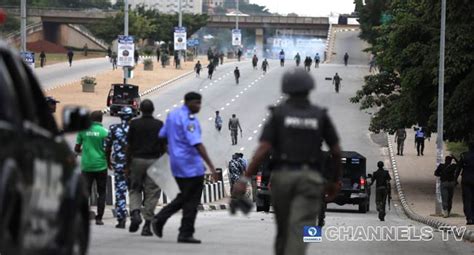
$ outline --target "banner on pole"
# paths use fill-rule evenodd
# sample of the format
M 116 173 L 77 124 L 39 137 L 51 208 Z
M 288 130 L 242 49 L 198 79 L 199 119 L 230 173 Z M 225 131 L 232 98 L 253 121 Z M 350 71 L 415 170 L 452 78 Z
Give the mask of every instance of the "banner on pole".
M 34 52 L 24 51 L 25 52 L 20 52 L 20 55 L 22 59 L 23 59 L 25 63 L 33 69 L 35 68 L 35 54 Z
M 184 27 L 175 27 L 174 34 L 174 49 L 177 50 L 185 50 L 187 49 L 186 36 L 186 28 Z
M 119 35 L 118 38 L 118 54 L 117 65 L 120 66 L 134 66 L 134 50 L 135 52 L 134 41 L 133 36 L 129 36 Z
M 232 32 L 232 45 L 235 46 L 241 46 L 241 30 L 239 29 L 233 29 Z

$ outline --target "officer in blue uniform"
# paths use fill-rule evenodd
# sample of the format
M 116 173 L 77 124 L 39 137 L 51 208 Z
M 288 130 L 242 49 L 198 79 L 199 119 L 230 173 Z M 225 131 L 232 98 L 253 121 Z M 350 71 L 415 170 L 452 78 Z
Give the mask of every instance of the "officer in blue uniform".
M 203 187 L 205 171 L 204 160 L 212 173 L 214 181 L 218 178 L 215 168 L 207 153 L 201 139 L 201 127 L 199 122 L 195 115 L 200 111 L 202 95 L 194 92 L 190 92 L 186 94 L 184 99 L 185 103 L 182 107 L 170 113 L 167 118 L 164 127 L 160 130 L 159 137 L 167 139 L 168 147 L 168 151 L 172 173 L 176 180 L 181 192 L 175 199 L 161 210 L 154 218 L 152 225 L 153 231 L 157 236 L 161 238 L 164 225 L 171 216 L 182 209 L 183 215 L 179 231 L 178 242 L 183 243 L 201 243 L 201 241 L 192 237 L 195 231 L 194 226 L 197 213 L 197 208 L 200 203 Z
M 126 220 L 126 199 L 127 183 L 125 175 L 126 161 L 127 163 L 126 157 L 127 137 L 129 130 L 129 123 L 133 116 L 133 110 L 129 107 L 124 107 L 119 113 L 121 121 L 119 124 L 111 125 L 109 133 L 105 141 L 108 165 L 114 171 L 115 189 L 115 210 L 118 223 L 115 228 L 125 228 Z

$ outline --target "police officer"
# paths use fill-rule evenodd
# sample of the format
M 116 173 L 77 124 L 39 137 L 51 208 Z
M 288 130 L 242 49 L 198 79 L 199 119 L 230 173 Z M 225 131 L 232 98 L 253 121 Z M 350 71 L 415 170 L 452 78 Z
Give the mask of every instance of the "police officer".
M 232 146 L 233 145 L 237 145 L 238 130 L 240 129 L 241 134 L 242 133 L 242 129 L 240 125 L 239 119 L 237 118 L 235 114 L 232 114 L 232 118 L 230 119 L 229 120 L 228 127 L 231 133 Z
M 283 67 L 285 62 L 285 53 L 283 49 L 282 49 L 279 54 L 280 63 L 281 67 Z
M 376 202 L 378 214 L 380 221 L 384 221 L 385 215 L 385 209 L 387 197 L 391 198 L 391 189 L 390 182 L 391 178 L 389 172 L 384 169 L 384 164 L 381 160 L 377 163 L 378 169 L 372 174 L 372 178 L 374 181 L 370 184 L 376 183 Z
M 296 66 L 299 67 L 301 61 L 301 57 L 299 53 L 298 52 L 295 56 L 295 59 L 294 57 L 296 64 Z
M 215 114 L 216 114 L 215 121 L 215 128 L 220 132 L 222 127 L 223 121 L 219 111 L 216 111 Z
M 180 189 L 180 192 L 177 197 L 157 214 L 152 222 L 153 231 L 157 236 L 161 238 L 163 234 L 163 228 L 167 220 L 174 214 L 182 209 L 183 217 L 179 231 L 178 242 L 198 244 L 202 242 L 193 236 L 195 230 L 194 226 L 197 214 L 197 208 L 201 200 L 201 196 L 203 188 L 205 169 L 203 159 L 211 171 L 214 180 L 217 180 L 217 173 L 212 162 L 209 157 L 201 139 L 201 127 L 195 115 L 200 111 L 202 96 L 194 91 L 186 94 L 184 99 L 185 103 L 181 108 L 177 109 L 169 114 L 164 127 L 160 130 L 159 137 L 167 139 L 168 145 L 168 151 L 172 173 L 174 176 Z
M 262 63 L 262 69 L 264 74 L 268 73 L 267 72 L 268 66 L 269 68 L 269 64 L 267 60 L 268 59 L 264 59 L 264 61 Z
M 425 129 L 422 127 L 416 129 L 415 138 L 415 144 L 417 151 L 417 156 L 423 156 L 424 148 L 424 143 L 426 136 Z
M 233 185 L 238 181 L 244 172 L 245 171 L 245 167 L 240 160 L 240 154 L 236 153 L 232 155 L 232 159 L 229 162 L 228 168 L 229 170 L 229 179 L 231 187 L 231 194 L 233 189 Z
M 334 179 L 328 182 L 326 191 L 328 200 L 332 200 L 340 188 L 341 166 L 341 152 L 338 135 L 326 110 L 311 103 L 308 97 L 310 90 L 314 88 L 314 80 L 308 73 L 301 69 L 295 69 L 286 73 L 283 78 L 282 92 L 289 95 L 289 99 L 284 103 L 272 109 L 272 114 L 265 126 L 260 139 L 260 143 L 250 164 L 244 176 L 234 186 L 234 195 L 243 194 L 250 177 L 256 174 L 258 166 L 272 150 L 272 200 L 275 212 L 277 225 L 277 236 L 275 242 L 275 254 L 280 255 L 300 255 L 306 253 L 306 245 L 302 240 L 302 234 L 305 226 L 315 225 L 315 217 L 320 211 L 323 202 L 324 190 L 322 171 L 323 154 L 321 150 L 322 142 L 326 142 L 332 155 L 331 163 L 335 172 Z
M 319 53 L 316 53 L 314 60 L 315 62 L 315 68 L 319 68 L 320 58 Z
M 403 128 L 398 128 L 395 134 L 395 141 L 397 144 L 397 155 L 399 155 L 403 156 L 404 147 L 404 143 L 407 136 L 406 130 Z
M 118 113 L 122 122 L 118 124 L 111 125 L 107 138 L 105 139 L 106 151 L 106 156 L 109 168 L 114 171 L 115 197 L 115 210 L 118 223 L 115 228 L 125 228 L 126 220 L 126 198 L 127 184 L 125 172 L 127 160 L 126 155 L 126 150 L 128 145 L 127 140 L 129 129 L 129 123 L 133 116 L 133 110 L 129 107 L 125 107 Z
M 48 96 L 48 97 L 45 98 L 49 108 L 50 112 L 54 114 L 56 112 L 57 104 L 61 102 L 57 100 L 53 97 Z
M 211 81 L 212 79 L 212 77 L 215 70 L 215 64 L 214 66 L 213 62 L 210 62 L 207 67 L 208 69 L 208 77 Z

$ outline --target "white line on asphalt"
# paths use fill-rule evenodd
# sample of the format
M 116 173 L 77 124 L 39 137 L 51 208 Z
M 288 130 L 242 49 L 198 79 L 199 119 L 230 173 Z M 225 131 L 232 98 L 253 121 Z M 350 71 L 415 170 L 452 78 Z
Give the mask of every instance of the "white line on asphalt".
M 234 99 L 230 100 L 233 102 L 236 100 Z
M 258 127 L 261 128 L 262 124 L 259 124 Z
M 243 91 L 241 91 L 240 94 L 243 94 Z
M 267 121 L 266 120 L 266 118 L 263 118 L 263 122 Z
M 254 138 L 251 137 L 249 137 L 248 140 L 250 141 Z
M 206 89 L 209 87 L 207 86 L 203 87 Z
M 181 100 L 180 103 L 184 103 L 184 100 Z
M 221 110 L 222 111 L 226 108 L 222 107 Z
M 244 151 L 244 147 L 243 147 L 239 149 L 241 150 L 239 151 Z
M 210 116 L 209 121 L 212 121 L 213 118 L 211 117 Z
M 258 130 L 254 130 L 253 132 L 254 134 L 258 133 Z
M 178 106 L 179 105 L 175 104 L 173 106 L 174 108 Z
M 204 90 L 200 89 L 198 90 L 201 92 Z
M 169 112 L 170 110 L 171 109 L 166 109 L 165 112 Z
M 246 89 L 248 88 L 244 88 L 244 91 L 248 90 Z
M 157 117 L 161 117 L 161 114 L 158 114 Z
M 227 103 L 226 106 L 229 106 L 230 104 L 231 103 Z
M 236 95 L 236 98 L 239 98 L 239 95 Z

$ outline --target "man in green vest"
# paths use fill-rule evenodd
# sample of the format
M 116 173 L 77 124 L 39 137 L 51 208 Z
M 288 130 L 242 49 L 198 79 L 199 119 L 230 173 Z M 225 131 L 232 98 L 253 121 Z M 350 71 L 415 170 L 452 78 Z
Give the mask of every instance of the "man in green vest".
M 98 195 L 97 202 L 97 208 L 96 225 L 102 225 L 104 224 L 102 220 L 105 208 L 106 196 L 107 172 L 108 167 L 106 158 L 105 145 L 105 139 L 108 135 L 108 131 L 102 125 L 103 112 L 99 111 L 93 111 L 91 115 L 92 124 L 89 129 L 81 132 L 77 136 L 75 150 L 76 153 L 81 154 L 81 168 L 84 179 L 86 180 L 88 192 L 91 193 L 92 186 L 94 181 L 96 182 Z

